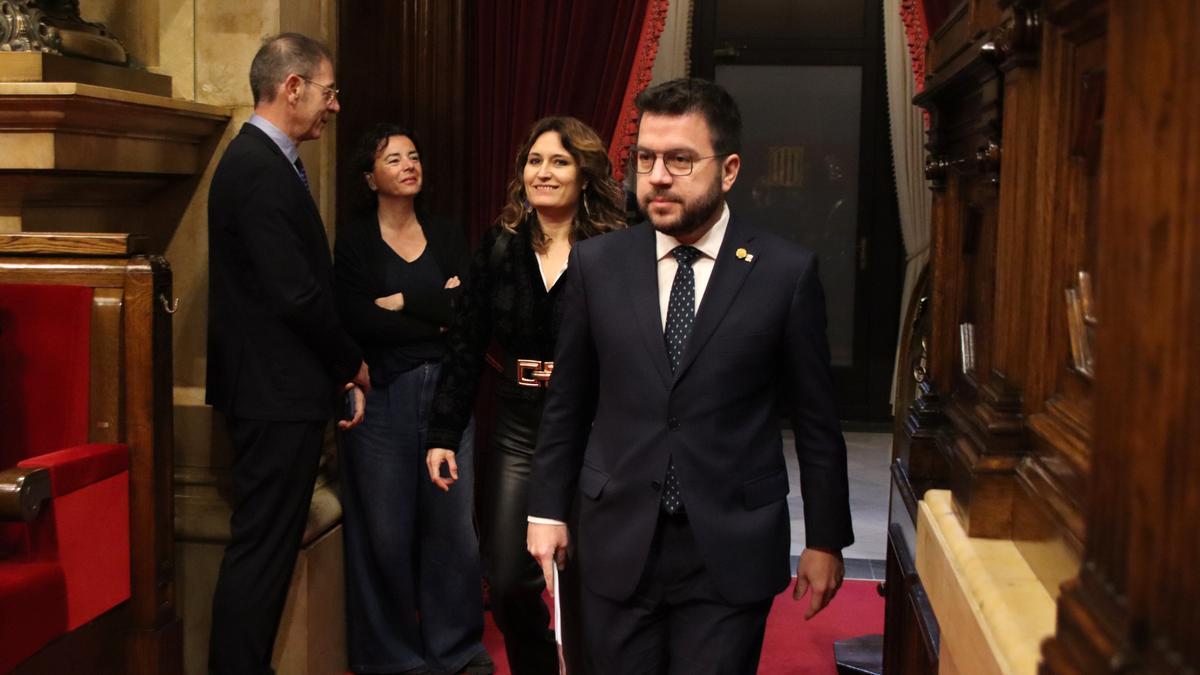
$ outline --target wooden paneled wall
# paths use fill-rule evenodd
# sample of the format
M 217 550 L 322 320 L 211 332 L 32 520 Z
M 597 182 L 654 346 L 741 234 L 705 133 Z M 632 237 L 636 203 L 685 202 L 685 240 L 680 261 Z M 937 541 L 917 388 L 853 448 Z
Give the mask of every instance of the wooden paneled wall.
M 1108 5 L 1108 52 L 1103 62 L 1105 87 L 1103 110 L 1102 154 L 1099 158 L 1100 188 L 1088 201 L 1097 210 L 1095 264 L 1106 274 L 1099 280 L 1094 439 L 1086 510 L 1086 542 L 1083 571 L 1060 598 L 1058 635 L 1045 647 L 1045 673 L 1182 673 L 1200 670 L 1200 549 L 1194 529 L 1200 518 L 1200 274 L 1200 66 L 1194 49 L 1200 42 L 1200 6 L 1190 0 L 1111 1 Z
M 934 191 L 930 304 L 927 331 L 928 378 L 918 387 L 901 388 L 911 403 L 897 434 L 897 488 L 916 493 L 919 480 L 941 480 L 952 490 L 958 519 L 971 536 L 1011 539 L 1044 586 L 1058 601 L 1058 629 L 1044 647 L 1044 673 L 1194 673 L 1200 662 L 1200 550 L 1193 530 L 1200 519 L 1200 244 L 1200 64 L 1200 3 L 1185 0 L 963 0 L 930 41 L 930 80 L 916 102 L 931 112 L 928 170 Z M 1092 304 L 1072 335 L 1068 293 L 1083 291 L 1090 278 Z M 946 473 L 917 476 L 912 466 L 935 466 L 944 460 Z M 918 357 L 919 340 L 910 340 L 906 363 Z M 972 346 L 964 346 L 962 324 L 973 326 Z M 1081 347 L 1090 348 L 1092 361 L 1081 363 Z

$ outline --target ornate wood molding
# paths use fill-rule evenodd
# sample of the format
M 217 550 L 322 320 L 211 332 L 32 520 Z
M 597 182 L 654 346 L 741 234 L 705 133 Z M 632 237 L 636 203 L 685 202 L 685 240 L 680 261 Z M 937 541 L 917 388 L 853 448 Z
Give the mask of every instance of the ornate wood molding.
M 991 184 L 998 185 L 1001 150 L 1000 70 L 996 66 L 995 43 L 988 41 L 981 44 L 976 43 L 961 51 L 930 79 L 924 91 L 913 99 L 914 103 L 928 111 L 930 123 L 926 148 L 929 152 L 925 165 L 925 175 L 935 192 L 945 191 L 950 173 L 983 174 Z M 966 128 L 945 126 L 947 120 L 976 119 L 978 124 Z M 963 100 L 971 100 L 976 108 L 969 111 L 961 110 Z
M 163 97 L 74 83 L 0 83 L 0 169 L 7 173 L 0 190 L 0 204 L 18 207 L 41 203 L 102 204 L 139 203 L 173 178 L 202 174 L 215 142 L 232 116 L 228 109 Z
M 950 486 L 964 527 L 971 536 L 1002 538 L 1011 536 L 1012 515 L 1011 508 L 1016 469 L 1027 453 L 1027 442 L 1019 392 L 1005 385 L 1002 378 L 995 374 L 977 388 L 975 401 L 955 396 L 945 407 L 945 415 L 950 424 L 937 435 L 937 446 L 950 468 Z
M 995 46 L 995 54 L 999 61 L 999 70 L 1006 72 L 1016 68 L 1035 66 L 1039 63 L 1042 38 L 1042 20 L 1040 2 L 1016 2 L 1013 7 L 1011 15 L 1006 21 L 996 28 L 992 35 L 992 40 Z

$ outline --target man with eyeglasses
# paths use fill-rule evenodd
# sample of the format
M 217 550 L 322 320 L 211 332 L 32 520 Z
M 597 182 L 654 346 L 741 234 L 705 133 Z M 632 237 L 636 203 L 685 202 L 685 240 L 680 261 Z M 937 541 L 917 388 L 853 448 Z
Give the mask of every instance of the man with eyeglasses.
M 332 266 L 327 238 L 299 152 L 300 143 L 320 138 L 329 116 L 339 111 L 331 56 L 327 48 L 302 34 L 286 33 L 267 39 L 252 61 L 249 76 L 255 112 L 226 149 L 213 177 L 209 195 L 209 309 L 206 401 L 225 414 L 234 449 L 232 535 L 222 562 L 213 602 L 209 673 L 269 673 L 274 640 L 306 521 L 328 420 L 338 412 L 343 390 L 358 401 L 356 416 L 338 423 L 345 429 L 362 421 L 363 391 L 370 386 L 362 351 L 342 328 L 334 306 Z
M 550 580 L 571 547 L 581 569 L 583 639 L 597 675 L 656 673 L 755 673 L 772 598 L 789 584 L 790 523 L 786 498 L 789 486 L 777 414 L 784 409 L 792 420 L 800 468 L 807 541 L 798 565 L 794 599 L 809 593 L 808 618 L 833 599 L 844 573 L 841 549 L 852 543 L 845 448 L 834 403 L 823 294 L 813 254 L 733 216 L 724 199 L 740 172 L 741 117 L 727 91 L 708 81 L 681 78 L 648 90 L 638 97 L 639 135 L 633 154 L 638 200 L 648 223 L 576 244 L 568 261 L 572 272 L 561 306 L 564 313 L 534 463 L 529 508 L 528 546 Z M 578 500 L 578 531 L 567 532 L 568 509 Z

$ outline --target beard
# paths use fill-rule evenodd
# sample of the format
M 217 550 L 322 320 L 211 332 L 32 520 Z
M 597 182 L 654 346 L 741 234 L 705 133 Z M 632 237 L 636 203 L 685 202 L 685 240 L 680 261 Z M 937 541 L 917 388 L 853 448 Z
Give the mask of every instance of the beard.
M 710 222 L 721 207 L 723 196 L 721 188 L 721 177 L 718 173 L 707 191 L 691 202 L 686 202 L 681 198 L 674 195 L 668 190 L 652 190 L 639 199 L 640 205 L 647 218 L 658 232 L 677 238 L 695 233 Z M 650 208 L 651 200 L 656 197 L 668 199 L 682 205 L 682 213 L 675 219 L 666 219 L 653 215 Z

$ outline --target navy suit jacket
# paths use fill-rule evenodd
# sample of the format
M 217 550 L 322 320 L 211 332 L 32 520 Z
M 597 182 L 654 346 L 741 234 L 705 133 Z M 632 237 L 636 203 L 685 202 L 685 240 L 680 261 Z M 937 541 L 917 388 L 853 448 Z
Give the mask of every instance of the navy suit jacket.
M 207 402 L 233 417 L 279 421 L 325 420 L 338 412 L 342 386 L 354 376 L 362 359 L 362 351 L 341 326 L 334 302 L 334 278 L 328 240 L 317 207 L 292 164 L 264 131 L 246 123 L 226 150 L 215 171 L 209 194 L 209 296 Z
M 530 490 L 529 514 L 564 521 L 577 495 L 580 503 L 578 531 L 571 534 L 584 581 L 597 594 L 622 602 L 632 594 L 644 568 L 659 515 L 661 483 L 672 457 L 698 550 L 722 597 L 735 605 L 767 599 L 786 587 L 790 578 L 790 524 L 786 499 L 789 489 L 779 421 L 781 410 L 792 418 L 800 467 L 808 547 L 842 548 L 852 543 L 845 449 L 833 398 L 823 292 L 812 252 L 731 218 L 681 362 L 671 373 L 661 324 L 654 231 L 647 223 L 581 242 L 571 251 L 553 374 L 541 423 Z M 735 254 L 739 247 L 751 255 L 741 259 Z

